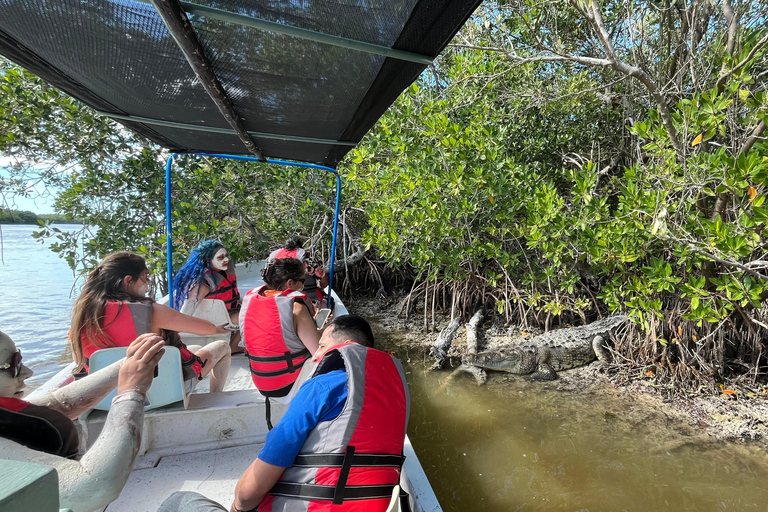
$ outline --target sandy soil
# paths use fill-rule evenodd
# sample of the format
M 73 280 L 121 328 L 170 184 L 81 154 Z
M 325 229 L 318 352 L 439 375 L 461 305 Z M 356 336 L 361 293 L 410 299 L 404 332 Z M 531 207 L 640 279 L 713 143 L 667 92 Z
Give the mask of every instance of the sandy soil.
M 635 416 L 638 422 L 647 423 L 650 418 L 684 434 L 688 441 L 695 439 L 700 443 L 728 441 L 744 443 L 743 449 L 768 450 L 768 394 L 759 393 L 751 397 L 722 394 L 688 396 L 670 395 L 655 386 L 651 376 L 639 376 L 635 379 L 617 378 L 614 371 L 596 362 L 589 365 L 559 373 L 559 380 L 547 383 L 535 383 L 564 393 L 588 395 L 592 401 L 597 397 L 620 406 L 625 403 L 624 410 Z M 406 346 L 411 353 L 422 354 L 426 362 L 432 364 L 427 352 L 441 331 L 448 323 L 448 317 L 440 316 L 432 333 L 425 330 L 423 314 L 412 315 L 409 320 L 397 316 L 398 300 L 394 298 L 384 300 L 359 297 L 345 301 L 351 310 L 371 320 L 376 331 L 389 334 L 388 338 Z M 519 328 L 494 326 L 486 322 L 480 349 L 499 347 L 537 334 L 529 332 L 523 337 Z M 449 352 L 452 365 L 458 366 L 466 349 L 466 329 L 461 326 Z M 522 379 L 526 377 L 498 372 L 489 372 L 487 386 L 507 385 L 511 379 Z

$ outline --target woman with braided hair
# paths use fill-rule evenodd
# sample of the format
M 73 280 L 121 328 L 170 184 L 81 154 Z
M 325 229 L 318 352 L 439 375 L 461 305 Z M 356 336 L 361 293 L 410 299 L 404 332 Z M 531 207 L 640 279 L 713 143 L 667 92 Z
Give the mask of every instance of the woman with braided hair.
M 190 252 L 188 259 L 176 275 L 173 284 L 174 291 L 170 301 L 172 307 L 186 314 L 192 315 L 201 299 L 221 299 L 227 308 L 230 318 L 230 325 L 238 326 L 238 317 L 241 305 L 240 295 L 238 290 L 234 265 L 221 241 L 207 240 L 202 242 Z M 232 354 L 240 353 L 244 350 L 239 346 L 240 338 L 239 331 L 233 331 L 230 337 L 230 349 Z

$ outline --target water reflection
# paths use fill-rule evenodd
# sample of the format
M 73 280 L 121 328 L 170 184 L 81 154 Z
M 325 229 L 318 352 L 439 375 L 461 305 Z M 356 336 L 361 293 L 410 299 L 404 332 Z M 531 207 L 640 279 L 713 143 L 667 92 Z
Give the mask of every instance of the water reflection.
M 445 511 L 487 510 L 492 511 L 645 511 L 652 509 L 679 511 L 768 510 L 768 465 L 765 451 L 757 446 L 730 445 L 707 442 L 691 426 L 671 424 L 664 414 L 619 396 L 594 399 L 555 390 L 556 385 L 533 383 L 515 377 L 493 376 L 487 386 L 477 387 L 471 378 L 461 378 L 446 386 L 447 372 L 428 372 L 420 360 L 408 363 L 405 351 L 397 355 L 406 363 L 412 398 L 412 411 L 409 435 Z
M 69 329 L 71 305 L 79 289 L 75 284 L 74 274 L 65 261 L 49 250 L 49 244 L 41 244 L 30 235 L 38 226 L 20 225 L 2 225 L 3 243 L 3 262 L 0 266 L 0 276 L 3 286 L 0 296 L 0 329 L 12 337 L 23 353 L 24 363 L 35 371 L 35 375 L 26 382 L 33 388 L 46 381 L 72 360 L 67 354 L 67 333 Z M 64 231 L 73 231 L 81 226 L 56 225 Z

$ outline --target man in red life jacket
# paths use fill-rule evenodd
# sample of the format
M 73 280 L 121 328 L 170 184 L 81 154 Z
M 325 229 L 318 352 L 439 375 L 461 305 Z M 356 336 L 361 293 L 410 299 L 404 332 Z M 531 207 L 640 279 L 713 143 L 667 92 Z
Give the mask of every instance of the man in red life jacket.
M 367 321 L 355 315 L 346 315 L 334 319 L 323 334 L 316 357 L 317 365 L 310 379 L 302 384 L 283 418 L 267 436 L 265 444 L 258 457 L 242 476 L 236 487 L 231 512 L 257 511 L 261 512 L 323 510 L 333 505 L 333 510 L 385 512 L 395 486 L 399 483 L 403 447 L 409 413 L 409 393 L 401 365 L 392 355 L 373 349 L 373 336 Z M 158 512 L 190 511 L 195 512 L 227 510 L 220 505 L 196 493 L 181 492 L 172 494 L 161 506 Z

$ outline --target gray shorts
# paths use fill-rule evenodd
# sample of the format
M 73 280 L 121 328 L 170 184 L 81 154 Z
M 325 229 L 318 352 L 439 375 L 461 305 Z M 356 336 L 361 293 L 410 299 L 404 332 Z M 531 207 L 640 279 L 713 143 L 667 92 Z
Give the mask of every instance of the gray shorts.
M 189 394 L 193 393 L 195 389 L 198 382 L 197 376 L 193 378 L 184 381 L 184 392 L 185 394 Z
M 207 498 L 199 493 L 186 491 L 172 493 L 160 506 L 157 512 L 217 512 L 222 511 L 229 512 L 223 506 L 216 502 Z

